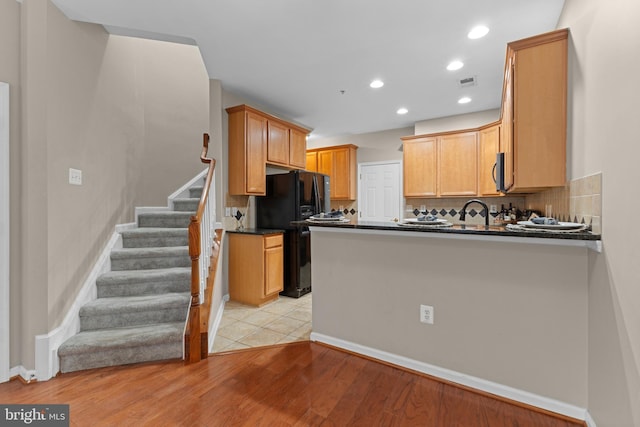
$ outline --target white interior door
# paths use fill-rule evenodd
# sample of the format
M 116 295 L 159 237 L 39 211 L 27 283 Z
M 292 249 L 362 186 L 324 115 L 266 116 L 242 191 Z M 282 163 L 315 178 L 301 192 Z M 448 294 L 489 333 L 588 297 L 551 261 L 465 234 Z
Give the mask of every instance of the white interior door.
M 10 305 L 9 301 L 10 293 L 9 258 L 10 254 L 9 239 L 10 226 L 9 221 L 9 175 L 9 84 L 0 81 L 0 382 L 5 382 L 9 380 L 10 362 L 10 329 L 9 325 L 10 319 Z
M 400 216 L 402 200 L 401 193 L 401 161 L 390 161 L 387 162 L 363 163 L 359 165 L 359 194 L 358 198 L 359 216 L 359 220 L 370 221 L 389 221 L 398 220 Z

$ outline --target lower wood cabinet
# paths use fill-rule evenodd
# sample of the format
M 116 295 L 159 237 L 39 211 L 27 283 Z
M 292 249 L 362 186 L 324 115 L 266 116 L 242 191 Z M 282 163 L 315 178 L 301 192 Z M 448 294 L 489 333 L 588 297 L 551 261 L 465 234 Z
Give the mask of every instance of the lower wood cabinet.
M 228 232 L 229 254 L 229 294 L 231 300 L 254 306 L 260 306 L 278 298 L 279 292 L 283 290 L 283 265 L 284 261 L 283 246 L 283 233 L 274 233 Z

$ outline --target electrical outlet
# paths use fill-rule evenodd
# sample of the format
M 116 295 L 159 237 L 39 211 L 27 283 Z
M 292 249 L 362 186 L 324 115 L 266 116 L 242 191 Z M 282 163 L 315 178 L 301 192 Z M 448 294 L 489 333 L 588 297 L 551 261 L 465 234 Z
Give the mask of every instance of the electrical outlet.
M 77 169 L 69 168 L 69 184 L 78 185 L 82 185 L 82 171 Z
M 226 207 L 225 210 L 225 215 L 226 217 L 230 217 L 231 215 L 231 209 L 230 207 Z
M 490 205 L 490 207 L 489 212 L 492 213 L 497 213 L 497 205 Z
M 430 324 L 434 324 L 434 307 L 432 306 L 424 305 L 420 305 L 420 321 L 423 323 Z
M 235 217 L 237 215 L 238 209 L 237 207 L 231 207 L 231 216 Z

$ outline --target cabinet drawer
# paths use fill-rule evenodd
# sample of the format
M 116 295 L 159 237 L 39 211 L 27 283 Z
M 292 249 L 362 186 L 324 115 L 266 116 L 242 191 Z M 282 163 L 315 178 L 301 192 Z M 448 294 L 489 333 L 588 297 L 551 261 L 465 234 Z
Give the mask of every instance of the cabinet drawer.
M 283 245 L 283 239 L 282 234 L 276 234 L 272 235 L 268 235 L 264 237 L 264 249 L 281 246 Z

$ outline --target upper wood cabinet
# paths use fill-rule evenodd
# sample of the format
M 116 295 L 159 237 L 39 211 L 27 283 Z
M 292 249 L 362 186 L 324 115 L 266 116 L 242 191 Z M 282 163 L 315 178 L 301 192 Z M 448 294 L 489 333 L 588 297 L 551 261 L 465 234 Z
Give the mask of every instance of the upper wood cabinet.
M 306 164 L 305 169 L 308 171 L 317 172 L 317 151 L 307 151 L 306 154 Z
M 403 175 L 404 197 L 437 197 L 437 152 L 436 137 L 418 137 L 410 139 L 404 139 L 403 148 Z
M 350 145 L 335 146 L 309 150 L 307 152 L 307 170 L 312 170 L 330 176 L 331 200 L 355 200 L 357 196 L 357 146 L 349 144 Z
M 437 134 L 403 138 L 404 192 L 404 197 L 439 197 L 472 196 L 477 195 L 478 161 L 478 153 L 477 132 Z
M 267 145 L 267 162 L 287 166 L 289 163 L 289 154 L 290 136 L 288 127 L 278 122 L 268 120 L 267 123 L 268 132 Z
M 306 164 L 306 143 L 307 133 L 302 132 L 292 127 L 290 130 L 289 159 L 289 163 L 292 167 L 305 169 Z
M 263 116 L 250 111 L 242 110 L 231 111 L 227 110 L 229 114 L 229 170 L 228 181 L 229 193 L 235 195 L 264 195 L 266 191 L 266 152 L 267 130 L 267 119 Z
M 227 108 L 229 128 L 229 194 L 234 195 L 266 195 L 266 163 L 288 169 L 303 169 L 305 165 L 306 139 L 309 130 L 285 121 L 245 105 L 241 105 Z
M 477 194 L 478 155 L 477 132 L 467 132 L 448 135 L 444 135 L 438 138 L 438 194 L 443 197 L 454 196 L 473 196 Z
M 496 190 L 495 175 L 496 154 L 500 151 L 500 133 L 501 129 L 500 124 L 494 124 L 479 131 L 479 144 L 478 148 L 479 152 L 478 165 L 478 195 L 483 196 L 498 196 L 501 194 Z
M 494 179 L 494 168 L 497 152 L 504 152 L 504 180 L 506 191 L 517 193 L 528 193 L 566 185 L 566 101 L 567 79 L 567 44 L 568 30 L 564 29 L 509 43 L 507 50 L 500 121 L 476 128 L 426 135 L 403 137 L 404 197 L 498 196 Z
M 501 151 L 505 153 L 505 185 L 508 192 L 530 192 L 543 190 L 551 187 L 564 186 L 566 182 L 566 103 L 567 81 L 567 47 L 568 29 L 563 29 L 514 42 L 508 43 L 503 94 Z

